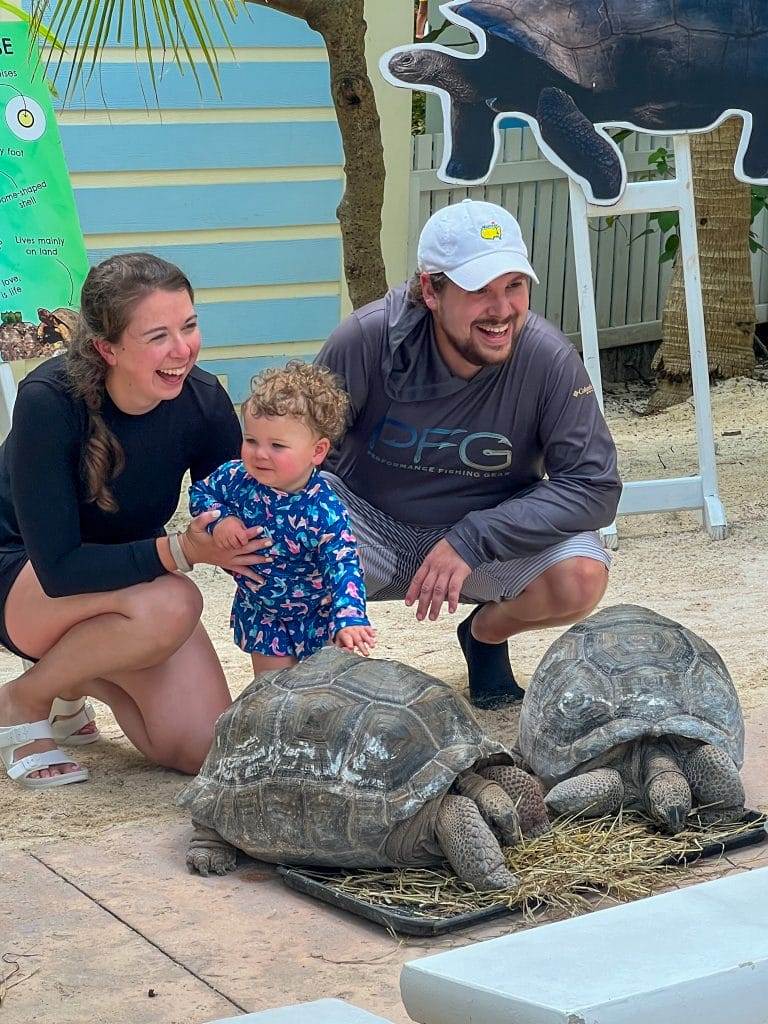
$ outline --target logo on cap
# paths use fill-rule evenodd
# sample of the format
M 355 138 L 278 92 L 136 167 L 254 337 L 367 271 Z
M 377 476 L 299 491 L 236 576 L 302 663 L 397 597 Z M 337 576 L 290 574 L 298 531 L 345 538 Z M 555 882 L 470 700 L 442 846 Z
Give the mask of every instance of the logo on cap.
M 496 239 L 501 240 L 502 236 L 502 230 L 500 225 L 494 221 L 490 222 L 490 223 L 483 225 L 480 231 L 481 237 L 486 240 L 492 240 Z

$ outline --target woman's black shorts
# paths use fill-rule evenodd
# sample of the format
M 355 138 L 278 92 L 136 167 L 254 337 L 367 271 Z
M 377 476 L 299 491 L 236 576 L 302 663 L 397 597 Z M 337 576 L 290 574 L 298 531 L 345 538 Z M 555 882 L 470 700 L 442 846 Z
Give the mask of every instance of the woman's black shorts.
M 15 581 L 28 559 L 26 552 L 22 550 L 0 553 L 0 644 L 14 654 L 28 660 L 34 660 L 17 648 L 9 638 L 5 624 L 5 607 L 8 596 Z

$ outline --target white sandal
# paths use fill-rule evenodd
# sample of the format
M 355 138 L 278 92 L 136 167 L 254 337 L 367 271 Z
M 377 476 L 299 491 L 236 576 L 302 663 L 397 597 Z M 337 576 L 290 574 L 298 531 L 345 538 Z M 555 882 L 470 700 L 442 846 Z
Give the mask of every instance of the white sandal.
M 87 781 L 89 777 L 88 769 L 80 767 L 75 771 L 48 777 L 28 778 L 31 773 L 59 764 L 67 764 L 74 763 L 71 758 L 58 749 L 51 751 L 29 754 L 14 761 L 14 754 L 18 748 L 33 741 L 53 738 L 50 723 L 46 720 L 12 726 L 0 727 L 0 758 L 5 766 L 8 777 L 22 786 L 33 789 L 41 789 Z
M 82 698 L 70 701 L 59 698 L 54 698 L 48 719 L 51 729 L 53 739 L 68 746 L 83 746 L 100 740 L 100 731 L 80 735 L 78 731 L 88 724 L 95 721 L 95 713 L 91 704 Z M 73 716 L 67 718 L 60 716 Z

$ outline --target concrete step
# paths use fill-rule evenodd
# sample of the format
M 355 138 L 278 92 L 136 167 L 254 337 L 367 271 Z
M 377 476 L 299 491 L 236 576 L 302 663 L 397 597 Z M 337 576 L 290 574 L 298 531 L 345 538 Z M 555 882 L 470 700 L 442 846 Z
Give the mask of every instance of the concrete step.
M 762 868 L 480 943 L 407 963 L 401 973 L 401 993 L 407 1012 L 419 1024 L 629 1024 L 650 1020 L 657 1024 L 765 1024 L 768 1020 L 768 868 Z
M 300 1003 L 210 1022 L 210 1024 L 391 1024 L 391 1022 L 338 999 L 323 999 L 317 1001 Z

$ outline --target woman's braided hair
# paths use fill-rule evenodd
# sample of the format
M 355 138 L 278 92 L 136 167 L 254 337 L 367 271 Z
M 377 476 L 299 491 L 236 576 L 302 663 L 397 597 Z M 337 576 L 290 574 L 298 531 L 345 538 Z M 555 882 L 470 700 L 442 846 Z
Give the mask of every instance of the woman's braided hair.
M 120 443 L 104 422 L 101 411 L 106 391 L 105 383 L 108 366 L 94 344 L 99 339 L 115 345 L 129 323 L 137 304 L 154 291 L 175 292 L 185 290 L 193 302 L 195 297 L 189 280 L 176 266 L 149 253 L 126 253 L 112 256 L 91 269 L 82 288 L 80 313 L 65 354 L 68 380 L 71 392 L 85 403 L 89 419 L 88 437 L 81 458 L 81 469 L 87 488 L 87 500 L 105 512 L 116 512 L 118 507 L 109 484 L 124 468 L 125 456 Z

